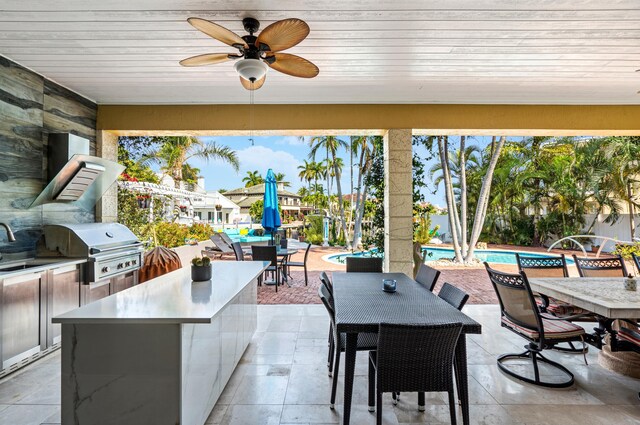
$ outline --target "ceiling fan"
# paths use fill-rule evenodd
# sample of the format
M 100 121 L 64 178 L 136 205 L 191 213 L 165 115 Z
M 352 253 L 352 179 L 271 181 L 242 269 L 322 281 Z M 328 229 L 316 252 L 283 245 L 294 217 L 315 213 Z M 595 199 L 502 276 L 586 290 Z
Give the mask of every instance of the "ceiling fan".
M 187 67 L 210 65 L 237 59 L 234 68 L 239 74 L 242 85 L 248 90 L 256 90 L 263 86 L 268 68 L 270 68 L 288 75 L 304 78 L 312 78 L 318 75 L 319 71 L 318 67 L 311 62 L 299 56 L 280 52 L 296 45 L 306 38 L 310 31 L 308 24 L 302 20 L 294 18 L 277 21 L 269 25 L 256 36 L 254 34 L 259 30 L 260 22 L 253 18 L 247 17 L 242 20 L 244 28 L 249 34 L 241 37 L 235 33 L 211 21 L 199 18 L 193 17 L 186 19 L 191 25 L 205 34 L 234 48 L 238 49 L 239 54 L 217 53 L 211 53 L 194 56 L 180 61 L 180 65 Z

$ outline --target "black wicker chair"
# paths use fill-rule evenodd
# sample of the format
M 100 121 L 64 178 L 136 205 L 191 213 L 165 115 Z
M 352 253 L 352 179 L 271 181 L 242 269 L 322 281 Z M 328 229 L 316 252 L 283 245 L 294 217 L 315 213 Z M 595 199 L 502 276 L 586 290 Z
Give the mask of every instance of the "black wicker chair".
M 235 255 L 236 261 L 243 261 L 245 260 L 244 255 L 244 253 L 240 242 L 234 242 L 232 245 L 233 250 Z
M 445 282 L 439 292 L 437 297 L 439 297 L 457 309 L 461 310 L 469 299 L 469 294 L 462 290 L 446 282 Z
M 454 388 L 453 367 L 455 348 L 462 329 L 462 323 L 430 325 L 403 325 L 382 323 L 379 328 L 378 337 L 378 349 L 369 353 L 369 406 L 373 406 L 373 399 L 375 393 L 376 421 L 378 425 L 382 424 L 382 393 L 387 392 L 418 392 L 421 411 L 424 407 L 424 392 L 443 391 L 448 392 L 451 423 L 456 425 L 456 404 L 454 398 Z
M 639 274 L 640 272 L 640 256 L 639 256 L 634 253 L 632 253 L 632 257 L 635 265 L 638 272 Z
M 272 264 L 265 270 L 265 274 L 271 272 L 272 278 L 275 273 L 275 289 L 277 293 L 280 282 L 280 278 L 282 269 L 282 263 L 278 263 L 277 250 L 276 246 L 270 245 L 272 246 L 251 246 L 252 254 L 252 261 L 268 261 Z
M 441 272 L 435 269 L 424 264 L 421 264 L 419 268 L 418 272 L 415 278 L 416 281 L 424 286 L 428 289 L 433 292 L 434 289 Z
M 333 294 L 333 285 L 331 281 L 331 280 L 326 273 L 325 271 L 321 272 L 320 277 L 321 283 L 328 289 L 331 294 Z
M 625 263 L 622 257 L 618 255 L 610 257 L 601 257 L 595 258 L 581 257 L 573 256 L 576 266 L 581 277 L 627 277 L 627 272 Z
M 318 290 L 318 294 L 330 317 L 331 328 L 332 332 L 329 343 L 329 376 L 332 376 L 332 388 L 330 402 L 330 408 L 334 410 L 339 371 L 340 355 L 346 348 L 346 334 L 337 334 L 337 329 L 335 325 L 335 310 L 333 302 L 333 298 L 325 286 L 321 285 Z M 376 350 L 378 337 L 377 333 L 359 333 L 357 341 L 357 351 L 367 351 Z
M 383 269 L 383 259 L 379 257 L 346 257 L 346 272 L 364 272 L 381 273 Z
M 286 265 L 287 265 L 287 268 L 292 267 L 304 267 L 305 285 L 306 287 L 308 284 L 308 280 L 307 261 L 311 245 L 312 244 L 308 244 L 306 248 L 304 256 L 304 260 L 301 262 L 296 262 L 288 261 Z
M 504 273 L 493 269 L 485 262 L 485 266 L 499 301 L 501 312 L 501 325 L 525 339 L 529 341 L 524 352 L 519 354 L 505 354 L 498 357 L 497 364 L 502 372 L 519 380 L 535 385 L 554 388 L 563 388 L 571 386 L 574 381 L 573 374 L 566 368 L 560 364 L 550 360 L 542 355 L 542 350 L 554 348 L 557 343 L 584 341 L 585 330 L 578 325 L 551 315 L 540 313 L 527 279 L 525 273 L 514 274 Z M 510 360 L 521 360 L 530 359 L 533 365 L 534 373 L 534 379 L 519 374 L 507 367 L 505 363 Z M 538 362 L 544 363 L 566 375 L 568 379 L 561 381 L 542 381 L 539 370 Z

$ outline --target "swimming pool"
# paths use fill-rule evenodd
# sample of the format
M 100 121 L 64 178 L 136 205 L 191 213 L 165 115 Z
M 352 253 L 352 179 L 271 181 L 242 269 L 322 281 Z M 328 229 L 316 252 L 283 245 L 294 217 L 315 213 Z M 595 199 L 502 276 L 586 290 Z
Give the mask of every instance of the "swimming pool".
M 526 251 L 488 250 L 484 250 L 476 249 L 474 252 L 477 259 L 481 261 L 486 261 L 490 263 L 509 264 L 516 264 L 515 252 L 532 257 L 546 257 L 554 254 L 549 254 L 535 253 Z M 422 251 L 427 253 L 426 261 L 431 261 L 443 259 L 450 259 L 454 257 L 454 252 L 452 248 L 427 247 L 423 247 Z M 379 256 L 375 250 L 361 252 L 334 254 L 323 257 L 324 260 L 335 264 L 344 264 L 347 256 Z M 573 264 L 573 260 L 567 257 L 567 264 Z

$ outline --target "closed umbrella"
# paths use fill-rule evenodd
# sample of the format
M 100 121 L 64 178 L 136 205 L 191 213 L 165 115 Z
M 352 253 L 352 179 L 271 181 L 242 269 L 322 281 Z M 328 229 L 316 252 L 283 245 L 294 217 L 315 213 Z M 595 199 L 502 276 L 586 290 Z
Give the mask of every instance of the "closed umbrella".
M 265 189 L 263 205 L 262 227 L 271 234 L 272 241 L 273 241 L 274 233 L 282 224 L 280 215 L 278 209 L 277 184 L 273 171 L 269 168 L 265 181 Z

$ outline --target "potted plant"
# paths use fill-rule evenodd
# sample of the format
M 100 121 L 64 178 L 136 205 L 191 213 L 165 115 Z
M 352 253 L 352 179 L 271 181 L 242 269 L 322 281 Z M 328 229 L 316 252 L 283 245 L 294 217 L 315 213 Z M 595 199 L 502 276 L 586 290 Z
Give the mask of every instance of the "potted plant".
M 216 204 L 215 207 L 216 211 L 221 211 L 222 209 L 222 205 L 220 204 Z
M 211 279 L 212 275 L 211 258 L 204 256 L 202 257 L 194 257 L 191 262 L 191 276 L 193 281 L 206 281 Z

